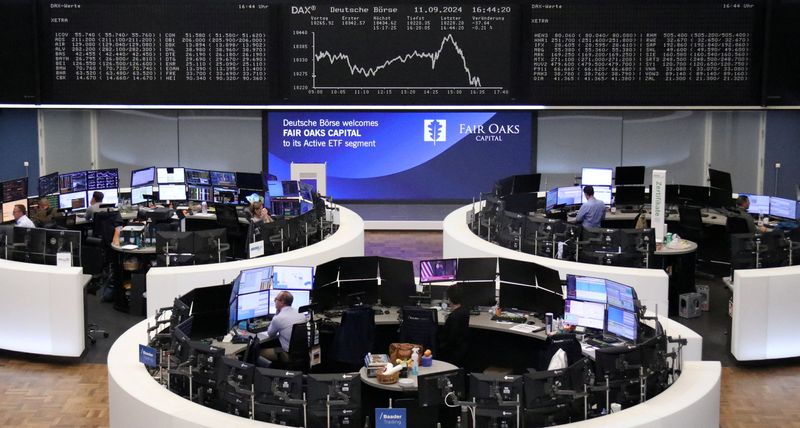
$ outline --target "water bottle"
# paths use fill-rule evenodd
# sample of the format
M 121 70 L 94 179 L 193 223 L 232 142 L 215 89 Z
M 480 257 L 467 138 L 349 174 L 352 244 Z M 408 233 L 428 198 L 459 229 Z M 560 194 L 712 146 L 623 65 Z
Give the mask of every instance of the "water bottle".
M 207 214 L 207 208 L 208 210 L 207 202 L 202 200 L 201 207 L 202 214 Z
M 411 374 L 415 376 L 418 375 L 419 359 L 419 348 L 416 347 L 412 349 L 412 357 L 411 355 L 412 365 Z

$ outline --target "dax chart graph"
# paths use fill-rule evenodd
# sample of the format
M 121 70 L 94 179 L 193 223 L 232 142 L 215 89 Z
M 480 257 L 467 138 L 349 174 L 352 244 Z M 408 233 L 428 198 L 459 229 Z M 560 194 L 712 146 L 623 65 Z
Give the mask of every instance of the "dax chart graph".
M 289 96 L 294 99 L 311 100 L 388 102 L 404 98 L 440 99 L 455 102 L 480 99 L 486 101 L 503 101 L 511 98 L 511 76 L 515 65 L 511 59 L 517 38 L 512 34 L 517 27 L 517 9 L 511 5 L 480 6 L 408 5 L 376 6 L 308 5 L 288 8 L 291 32 L 289 36 L 290 62 Z

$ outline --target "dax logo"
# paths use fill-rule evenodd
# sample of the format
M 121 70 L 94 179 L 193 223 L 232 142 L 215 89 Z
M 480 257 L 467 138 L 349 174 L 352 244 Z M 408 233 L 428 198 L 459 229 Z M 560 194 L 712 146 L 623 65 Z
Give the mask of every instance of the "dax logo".
M 424 142 L 433 142 L 435 146 L 435 142 L 445 142 L 447 137 L 446 136 L 446 120 L 442 119 L 428 119 L 424 121 Z

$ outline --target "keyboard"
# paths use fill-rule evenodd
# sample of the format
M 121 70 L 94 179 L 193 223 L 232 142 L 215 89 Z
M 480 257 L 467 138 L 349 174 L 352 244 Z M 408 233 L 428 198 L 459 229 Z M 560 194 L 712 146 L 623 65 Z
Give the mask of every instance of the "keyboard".
M 637 213 L 640 211 L 637 209 L 619 209 L 616 211 L 619 211 L 621 213 L 629 213 L 627 214 L 633 213 Z
M 595 338 L 591 338 L 584 341 L 590 345 L 598 348 L 602 348 L 612 346 L 617 344 L 617 341 L 613 339 Z
M 327 310 L 329 311 L 324 311 L 323 314 L 326 318 L 341 318 L 343 311 L 341 310 Z
M 252 333 L 257 333 L 262 332 L 268 329 L 270 322 L 268 321 L 262 321 L 258 322 L 251 322 L 248 326 L 248 331 Z
M 491 320 L 496 321 L 518 323 L 520 324 L 528 322 L 526 316 L 515 314 L 503 313 L 501 314 L 492 316 Z

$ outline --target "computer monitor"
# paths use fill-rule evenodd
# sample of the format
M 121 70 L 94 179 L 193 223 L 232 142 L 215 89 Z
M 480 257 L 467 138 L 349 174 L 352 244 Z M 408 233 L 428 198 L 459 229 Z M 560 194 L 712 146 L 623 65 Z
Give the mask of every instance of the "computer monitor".
M 255 373 L 253 380 L 253 385 L 255 396 L 255 400 L 260 403 L 271 404 L 283 404 L 288 400 L 303 400 L 303 372 L 257 367 Z
M 14 221 L 13 212 L 15 206 L 19 204 L 23 205 L 27 208 L 28 207 L 27 202 L 27 198 L 18 200 L 6 202 L 2 204 L 2 222 Z
M 9 246 L 13 245 L 14 239 L 14 224 L 9 224 L 7 225 L 0 225 L 0 248 L 4 248 L 8 244 Z M 0 251 L 0 257 L 4 257 L 5 253 Z
M 502 301 L 502 287 L 503 283 L 510 283 L 533 286 L 536 287 L 536 264 L 528 262 L 513 259 L 499 258 L 498 261 L 501 296 Z
M 507 177 L 498 181 L 497 186 L 499 187 L 497 192 L 498 196 L 505 196 L 513 194 L 517 194 L 537 192 L 539 189 L 541 174 L 524 174 Z
M 414 276 L 413 262 L 409 260 L 396 259 L 385 257 L 378 257 L 379 275 L 381 282 L 378 290 L 380 299 L 382 304 L 388 306 L 396 306 L 401 307 L 409 304 L 409 297 L 416 293 L 416 286 Z
M 558 205 L 580 205 L 583 197 L 581 186 L 571 186 L 569 187 L 558 187 L 557 198 Z
M 753 214 L 759 214 L 768 215 L 770 207 L 770 196 L 750 194 L 740 193 L 739 196 L 747 196 L 750 203 L 748 210 L 747 208 L 748 213 Z
M 644 186 L 627 186 L 625 187 L 617 187 L 614 196 L 614 205 L 641 205 L 645 203 L 646 198 Z
M 72 193 L 87 190 L 86 175 L 86 171 L 82 171 L 78 172 L 73 172 L 59 175 L 59 193 L 64 194 Z
M 654 253 L 656 249 L 655 232 L 654 228 L 647 228 L 645 229 L 620 229 L 620 244 L 623 252 L 643 252 Z
M 592 277 L 567 274 L 566 278 L 567 290 L 566 299 L 603 303 L 607 303 L 606 279 Z
M 237 187 L 236 180 L 236 172 L 220 171 L 210 171 L 211 185 L 215 187 L 223 187 L 233 188 Z
M 608 305 L 614 306 L 620 308 L 630 311 L 635 311 L 636 292 L 632 287 L 610 280 L 605 280 L 606 286 L 607 301 Z
M 622 246 L 619 229 L 607 228 L 600 228 L 584 227 L 582 230 L 582 241 L 589 241 L 584 246 L 587 250 L 596 251 L 619 252 Z
M 602 303 L 589 302 L 576 300 L 566 299 L 564 309 L 564 319 L 567 324 L 600 330 L 604 330 L 605 318 L 605 311 L 606 305 Z
M 594 198 L 601 201 L 606 205 L 611 205 L 612 201 L 612 190 L 611 186 L 593 185 L 594 194 Z M 583 190 L 586 186 L 581 186 L 581 203 L 585 203 L 587 199 Z
M 540 290 L 533 286 L 505 283 L 501 281 L 499 287 L 499 291 L 498 306 L 503 309 L 519 310 L 535 312 L 538 308 L 536 302 L 539 295 L 544 291 Z
M 730 190 L 711 187 L 710 190 L 709 201 L 709 205 L 713 207 L 719 207 L 726 208 L 734 206 L 735 204 Z
M 675 205 L 679 203 L 680 185 L 673 184 L 669 184 L 665 186 L 665 204 L 671 205 Z M 653 193 L 651 185 L 650 193 L 651 199 Z
M 146 185 L 152 185 L 154 182 L 155 171 L 155 167 L 149 167 L 141 169 L 131 171 L 131 187 L 136 187 Z
M 213 197 L 212 188 L 209 186 L 186 185 L 187 193 L 187 200 L 192 201 L 200 201 L 213 202 Z
M 485 404 L 498 404 L 499 399 L 505 402 L 513 402 L 523 400 L 523 375 L 517 375 L 497 374 L 479 373 L 470 373 L 469 395 L 476 403 Z
M 638 336 L 638 319 L 635 312 L 626 310 L 613 306 L 608 306 L 607 311 L 607 320 L 605 330 L 605 332 L 632 342 L 635 343 Z
M 496 277 L 497 269 L 497 258 L 460 258 L 457 263 L 456 278 L 457 281 L 472 281 L 474 280 L 485 281 L 489 280 L 493 282 Z
M 732 183 L 731 174 L 727 172 L 722 171 L 709 168 L 708 170 L 709 174 L 709 183 L 710 187 L 713 187 L 727 190 L 730 194 L 732 191 Z
M 140 204 L 146 203 L 148 200 L 152 200 L 153 190 L 152 185 L 143 185 L 131 188 L 131 203 L 135 205 Z
M 119 193 L 118 189 L 114 188 L 112 189 L 93 190 L 87 192 L 87 198 L 91 199 L 92 196 L 95 191 L 101 192 L 103 195 L 103 199 L 101 203 L 103 205 L 107 204 L 118 205 L 119 203 Z
M 157 181 L 159 185 L 159 189 L 163 184 L 185 184 L 185 172 L 184 168 L 178 167 L 160 167 L 156 169 Z
M 584 185 L 612 186 L 612 169 L 608 168 L 590 168 L 582 167 L 581 182 Z
M 546 195 L 546 202 L 545 207 L 546 211 L 552 210 L 558 203 L 558 188 L 556 188 L 548 191 Z
M 65 209 L 78 210 L 86 208 L 88 203 L 86 191 L 77 191 L 79 192 L 67 193 L 63 193 L 59 195 L 59 205 L 60 209 L 64 210 Z
M 299 197 L 299 185 L 298 181 L 290 180 L 285 180 L 281 182 L 283 189 L 283 196 L 288 197 Z
M 276 180 L 269 180 L 267 183 L 267 192 L 271 198 L 284 196 L 283 191 L 283 187 L 281 182 Z
M 615 173 L 615 185 L 640 185 L 645 183 L 645 166 L 617 166 Z
M 558 295 L 563 299 L 564 293 L 558 270 L 537 264 L 533 264 L 536 276 L 537 285 Z M 563 306 L 560 303 L 559 306 Z
M 359 373 L 316 374 L 308 374 L 307 383 L 307 398 L 309 407 L 326 407 L 328 399 L 346 403 L 346 406 L 360 406 L 361 384 Z
M 221 251 L 222 244 L 227 244 L 227 232 L 225 228 L 218 228 L 193 232 L 194 234 L 194 246 L 195 262 L 199 263 L 220 262 L 224 261 Z
M 159 199 L 165 201 L 182 201 L 187 200 L 187 196 L 186 187 L 184 184 L 159 184 Z
M 231 187 L 216 187 L 216 186 L 212 188 L 213 190 L 213 199 L 215 203 L 234 204 L 239 204 L 239 193 L 238 189 Z
M 462 282 L 463 298 L 463 305 L 467 307 L 490 307 L 497 304 L 496 295 L 496 287 L 495 280 L 489 281 L 474 281 Z
M 424 260 L 420 261 L 420 282 L 425 283 L 447 281 L 454 281 L 456 277 L 458 259 L 436 259 L 434 260 Z
M 313 278 L 313 267 L 307 266 L 274 266 L 273 275 L 274 280 L 273 287 L 275 289 L 308 290 L 312 290 Z
M 184 169 L 185 177 L 185 182 L 187 185 L 204 186 L 211 186 L 210 171 L 204 170 L 186 168 Z
M 237 321 L 240 321 L 254 318 L 263 317 L 270 314 L 270 305 L 274 306 L 271 295 L 271 290 L 264 290 L 258 292 L 246 294 L 239 294 L 237 301 L 238 301 L 237 310 Z
M 771 197 L 769 204 L 769 212 L 770 216 L 794 220 L 796 217 L 796 211 L 797 201 L 776 197 Z
M 194 236 L 192 232 L 160 231 L 156 233 L 156 252 L 160 254 L 174 254 L 178 253 L 189 254 L 194 254 Z
M 92 170 L 87 171 L 87 191 L 110 189 L 119 189 L 119 174 L 117 168 L 108 169 Z
M 39 177 L 38 186 L 38 194 L 41 198 L 45 196 L 59 193 L 59 175 L 58 171 L 53 173 Z
M 265 201 L 265 192 L 262 190 L 258 190 L 239 188 L 238 200 L 240 204 L 248 205 L 256 202 L 260 202 L 263 204 Z
M 293 308 L 297 309 L 301 307 L 309 305 L 311 302 L 310 291 L 304 290 L 281 290 L 273 289 L 271 293 L 271 298 L 269 301 L 269 314 L 274 315 L 278 313 L 274 300 L 281 291 L 286 291 L 292 294 L 293 299 L 292 306 Z
M 259 190 L 264 190 L 264 183 L 262 179 L 262 175 L 258 173 L 236 172 L 236 176 L 235 187 L 240 188 L 252 189 Z
M 679 190 L 679 200 L 687 201 L 700 206 L 708 206 L 710 199 L 710 191 L 708 187 L 687 185 L 680 185 Z
M 447 403 L 451 404 L 455 401 L 461 401 L 465 400 L 465 387 L 464 372 L 460 369 L 455 369 L 429 374 L 421 374 L 417 377 L 418 391 L 418 401 L 420 407 L 437 407 L 444 403 L 445 397 L 450 396 Z
M 265 266 L 267 267 L 262 267 L 251 269 L 241 271 L 235 286 L 238 290 L 238 294 L 247 294 L 259 291 L 272 289 L 274 280 L 273 275 L 273 266 Z

